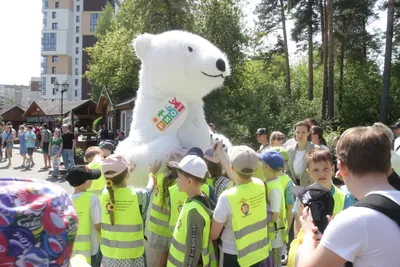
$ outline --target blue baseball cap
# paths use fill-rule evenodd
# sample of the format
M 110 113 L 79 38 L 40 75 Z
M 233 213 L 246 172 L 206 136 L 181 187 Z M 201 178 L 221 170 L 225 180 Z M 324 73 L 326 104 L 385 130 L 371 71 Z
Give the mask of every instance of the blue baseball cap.
M 276 170 L 280 169 L 278 168 L 283 168 L 285 163 L 283 156 L 278 152 L 274 150 L 266 150 L 261 154 L 257 154 L 258 158 L 261 160 L 273 169 Z

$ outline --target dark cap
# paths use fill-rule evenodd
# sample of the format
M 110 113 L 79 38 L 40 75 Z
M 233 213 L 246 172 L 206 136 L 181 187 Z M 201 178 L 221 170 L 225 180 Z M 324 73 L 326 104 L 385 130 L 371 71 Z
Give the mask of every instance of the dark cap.
M 389 127 L 392 129 L 396 129 L 400 128 L 400 120 L 398 121 L 394 124 Z
M 266 128 L 259 128 L 256 132 L 256 133 L 254 134 L 259 135 L 267 134 Z
M 68 181 L 71 186 L 75 187 L 79 186 L 83 184 L 88 180 L 95 180 L 101 177 L 101 170 L 97 169 L 91 169 L 85 165 L 75 165 L 77 166 L 71 168 L 67 174 L 65 179 Z
M 323 202 L 324 212 L 327 215 L 331 215 L 333 214 L 334 204 L 334 200 L 332 195 L 330 191 L 322 186 L 318 184 L 314 184 L 306 187 L 295 186 L 291 188 L 291 190 L 299 199 L 302 203 L 303 205 L 308 206 L 312 203 L 315 202 Z
M 185 156 L 190 155 L 195 155 L 203 159 L 204 159 L 204 154 L 201 148 L 197 147 L 193 147 L 191 148 L 190 148 L 187 152 Z
M 104 141 L 100 143 L 99 146 L 102 149 L 106 149 L 112 152 L 116 149 L 115 148 L 114 144 L 108 141 Z

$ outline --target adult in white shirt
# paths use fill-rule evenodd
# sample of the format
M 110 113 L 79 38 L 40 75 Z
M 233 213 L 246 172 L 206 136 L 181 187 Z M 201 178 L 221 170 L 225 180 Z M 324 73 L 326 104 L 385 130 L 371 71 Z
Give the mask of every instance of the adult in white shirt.
M 372 209 L 361 207 L 350 207 L 337 215 L 328 226 L 319 242 L 320 235 L 317 234 L 318 229 L 314 226 L 309 208 L 305 207 L 301 220 L 304 231 L 304 239 L 302 249 L 299 254 L 299 267 L 318 266 L 324 267 L 343 266 L 347 261 L 352 262 L 354 267 L 366 267 L 399 266 L 400 256 L 398 245 L 400 238 L 400 230 L 398 225 L 388 217 Z M 391 155 L 390 150 L 391 140 L 377 129 L 370 127 L 358 127 L 347 130 L 341 137 L 337 145 L 337 154 L 339 171 L 350 191 L 358 200 L 370 194 L 379 194 L 387 197 L 400 205 L 400 191 L 396 191 L 389 183 L 387 178 L 392 170 L 390 162 Z
M 395 134 L 396 138 L 394 142 L 394 151 L 399 154 L 400 154 L 400 119 L 399 121 L 389 127 L 392 129 L 394 134 Z

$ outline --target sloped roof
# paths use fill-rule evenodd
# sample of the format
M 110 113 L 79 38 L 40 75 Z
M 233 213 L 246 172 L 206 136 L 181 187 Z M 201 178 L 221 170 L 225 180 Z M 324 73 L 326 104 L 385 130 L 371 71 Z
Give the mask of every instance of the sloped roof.
M 128 104 L 129 104 L 134 101 L 136 100 L 136 96 L 134 97 L 133 97 L 123 102 L 116 105 L 114 106 L 117 107 L 122 106 Z
M 60 115 L 61 108 L 61 104 L 59 100 L 50 101 L 46 100 L 36 100 L 32 102 L 30 106 L 24 114 L 23 116 L 27 115 L 26 114 L 30 109 L 33 105 L 37 105 L 40 110 L 46 115 L 48 116 L 55 115 Z M 74 110 L 89 102 L 93 102 L 94 103 L 92 100 L 88 99 L 88 100 L 64 101 L 63 104 L 63 111 L 64 115 L 68 113 L 72 110 Z
M 17 105 L 14 106 L 1 113 L 0 116 L 2 116 L 7 113 L 14 110 L 15 112 L 15 109 L 18 109 L 22 111 L 22 112 L 26 112 L 24 111 L 26 110 L 21 107 Z

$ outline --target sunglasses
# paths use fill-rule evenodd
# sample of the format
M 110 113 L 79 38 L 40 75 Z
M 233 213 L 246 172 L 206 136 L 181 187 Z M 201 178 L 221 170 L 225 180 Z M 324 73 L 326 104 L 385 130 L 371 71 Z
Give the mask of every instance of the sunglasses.
M 273 138 L 273 140 L 277 140 L 282 141 L 286 139 L 283 137 L 275 137 L 277 138 Z

